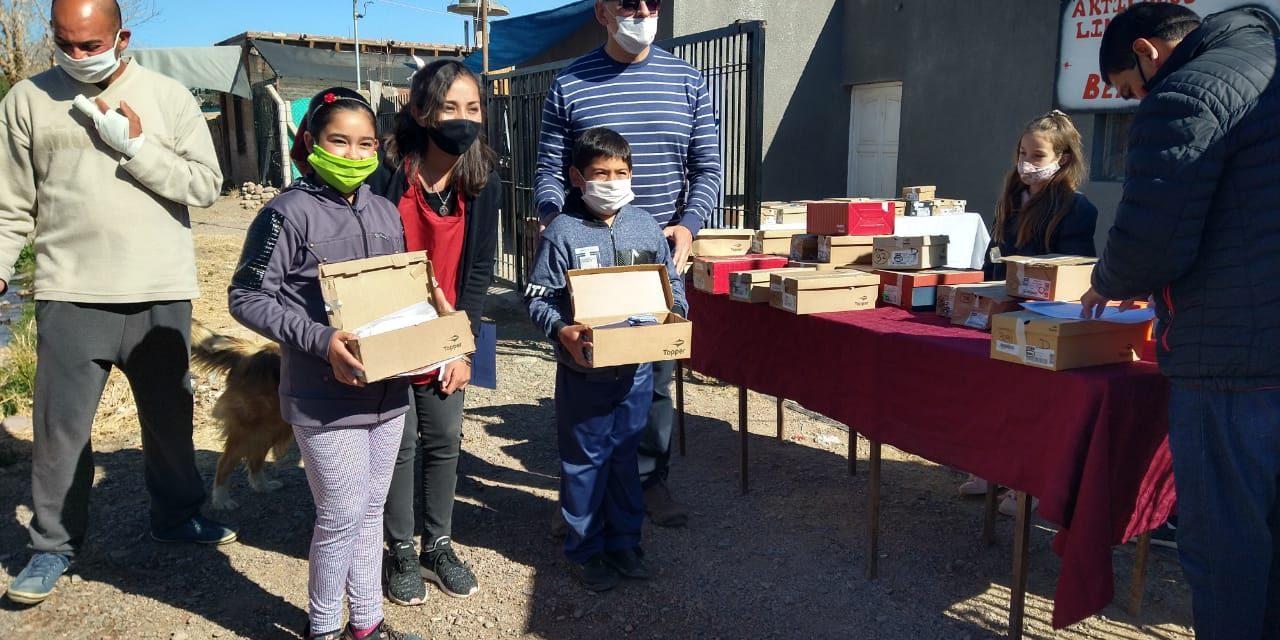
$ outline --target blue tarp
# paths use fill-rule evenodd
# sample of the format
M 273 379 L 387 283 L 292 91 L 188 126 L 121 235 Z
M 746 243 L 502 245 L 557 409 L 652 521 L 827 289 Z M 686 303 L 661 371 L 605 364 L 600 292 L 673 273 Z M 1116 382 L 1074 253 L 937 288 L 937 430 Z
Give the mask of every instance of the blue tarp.
M 560 7 L 528 15 L 493 21 L 490 25 L 489 69 L 500 69 L 519 65 L 539 55 L 577 30 L 590 19 L 594 19 L 594 6 L 597 0 L 579 0 Z M 467 65 L 476 72 L 482 71 L 482 52 L 476 51 L 466 58 Z

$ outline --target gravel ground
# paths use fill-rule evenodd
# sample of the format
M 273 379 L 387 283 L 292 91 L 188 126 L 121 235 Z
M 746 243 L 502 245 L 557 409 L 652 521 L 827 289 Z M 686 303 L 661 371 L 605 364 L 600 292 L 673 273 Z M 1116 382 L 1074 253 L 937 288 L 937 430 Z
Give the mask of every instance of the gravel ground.
M 886 447 L 884 461 L 880 578 L 865 579 L 865 474 L 847 475 L 847 431 L 819 418 L 789 409 L 786 441 L 774 439 L 773 398 L 751 394 L 751 492 L 741 497 L 737 485 L 736 390 L 704 378 L 687 383 L 688 456 L 675 458 L 670 486 L 693 511 L 688 528 L 664 529 L 645 525 L 644 545 L 658 576 L 600 595 L 588 594 L 570 580 L 556 541 L 547 534 L 558 478 L 551 402 L 554 364 L 509 291 L 497 298 L 491 314 L 499 324 L 499 390 L 470 389 L 454 528 L 459 553 L 475 569 L 483 591 L 464 601 L 432 592 L 424 607 L 387 609 L 390 623 L 430 638 L 996 638 L 1004 635 L 1012 550 L 1012 521 L 1002 520 L 994 547 L 980 542 L 982 502 L 954 496 L 962 474 Z M 130 418 L 95 425 L 96 476 L 89 541 L 52 598 L 37 608 L 20 608 L 0 600 L 0 627 L 9 636 L 52 638 L 293 638 L 305 623 L 307 554 L 312 510 L 304 474 L 293 451 L 272 469 L 285 487 L 271 494 L 252 494 L 239 472 L 231 485 L 241 509 L 216 515 L 239 527 L 240 542 L 217 549 L 158 546 L 146 538 L 146 498 L 137 423 Z M 1048 626 L 1059 559 L 1049 550 L 1052 528 L 1038 520 L 1032 538 L 1026 635 L 1038 638 L 1190 638 L 1190 598 L 1173 553 L 1153 550 L 1143 613 L 1132 618 L 1124 610 L 1133 545 L 1115 549 L 1118 600 L 1099 615 L 1058 633 Z M 228 198 L 192 216 L 205 296 L 195 304 L 195 317 L 213 328 L 240 332 L 226 313 L 223 295 L 250 216 Z M 0 513 L 0 588 L 25 564 L 30 494 L 30 432 L 17 428 L 0 432 Z M 221 445 L 207 414 L 220 390 L 218 380 L 199 380 L 196 439 L 199 466 L 210 479 Z

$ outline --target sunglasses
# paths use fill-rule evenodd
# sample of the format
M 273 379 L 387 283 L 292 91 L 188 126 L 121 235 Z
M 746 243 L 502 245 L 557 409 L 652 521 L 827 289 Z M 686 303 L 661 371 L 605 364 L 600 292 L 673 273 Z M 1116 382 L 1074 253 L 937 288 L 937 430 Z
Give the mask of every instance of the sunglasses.
M 643 3 L 650 13 L 657 13 L 661 6 L 661 0 L 616 0 L 616 5 L 619 10 L 630 13 L 637 12 Z

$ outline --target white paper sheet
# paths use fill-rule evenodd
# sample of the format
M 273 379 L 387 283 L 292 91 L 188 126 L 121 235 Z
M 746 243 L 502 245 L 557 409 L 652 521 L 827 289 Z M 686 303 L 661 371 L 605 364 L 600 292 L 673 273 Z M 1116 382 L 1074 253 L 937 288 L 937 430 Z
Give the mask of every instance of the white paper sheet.
M 1049 317 L 1064 319 L 1081 319 L 1083 310 L 1082 304 L 1077 302 L 1045 301 L 1021 302 L 1024 309 Z M 1131 309 L 1123 312 L 1115 307 L 1107 307 L 1100 318 L 1095 318 L 1102 321 L 1124 324 L 1140 324 L 1151 320 L 1155 317 L 1153 308 Z
M 439 318 L 435 308 L 426 300 L 383 316 L 351 331 L 355 336 L 363 338 L 373 336 L 424 323 Z

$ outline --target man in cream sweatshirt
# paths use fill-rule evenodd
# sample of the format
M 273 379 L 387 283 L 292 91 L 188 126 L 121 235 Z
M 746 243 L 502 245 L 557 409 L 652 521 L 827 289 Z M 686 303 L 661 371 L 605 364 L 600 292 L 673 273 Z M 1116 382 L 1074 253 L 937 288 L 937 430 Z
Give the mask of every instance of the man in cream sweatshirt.
M 34 286 L 38 337 L 32 463 L 33 517 L 30 524 L 32 558 L 6 591 L 12 601 L 32 605 L 47 598 L 85 540 L 94 470 L 90 440 L 92 423 L 111 366 L 120 367 L 131 383 L 141 422 L 145 480 L 151 497 L 150 532 L 155 541 L 221 544 L 235 540 L 235 532 L 200 515 L 206 492 L 195 464 L 192 437 L 193 400 L 188 368 L 192 300 L 198 293 L 188 207 L 209 207 L 218 197 L 222 180 L 208 127 L 193 97 L 181 84 L 120 57 L 131 39 L 115 0 L 54 0 L 51 11 L 57 67 L 17 83 L 0 104 L 0 287 L 6 289 L 21 248 L 33 236 L 36 259 Z

